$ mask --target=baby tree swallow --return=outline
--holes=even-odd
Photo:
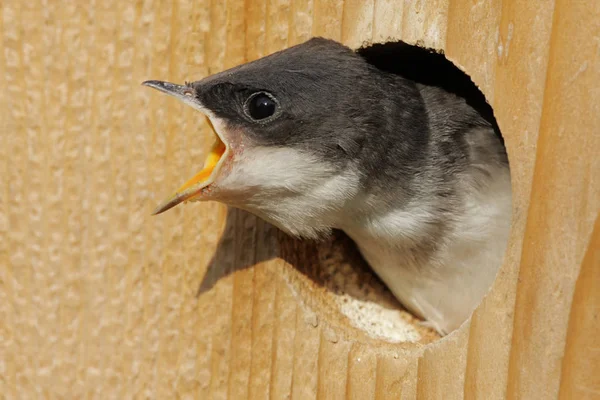
[[[367,262],[405,307],[425,320],[441,334],[449,333],[466,320],[490,287],[503,257],[510,225],[511,193],[508,163],[504,147],[491,124],[463,99],[438,87],[423,85],[377,68],[356,52],[334,41],[315,38],[304,43],[191,83],[180,85],[159,81],[145,81],[145,85],[175,97],[204,114],[214,130],[215,142],[201,170],[154,211],[158,214],[186,200],[211,200],[249,211],[295,237],[319,239],[334,229],[341,229],[354,240]]]

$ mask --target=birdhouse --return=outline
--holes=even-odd
[[[2,111],[0,219],[0,398],[380,399],[593,399],[600,394],[600,4],[594,1],[499,1],[419,0],[319,1],[315,0],[130,2],[113,0],[91,3],[60,0],[42,3],[7,0],[1,3],[0,111]],[[433,50],[468,76],[492,108],[509,157],[512,189],[512,220],[506,253],[494,283],[471,316],[461,327],[442,337],[404,309],[366,265],[351,239],[338,232],[320,241],[294,239],[250,213],[213,202],[185,204],[157,217],[149,215],[156,204],[185,178],[193,175],[210,150],[211,127],[201,113],[141,87],[140,82],[158,77],[175,82],[194,81],[318,36],[333,39],[355,49],[381,45],[392,53],[385,63],[393,63],[398,42]],[[423,64],[424,74],[436,75],[436,67]]]

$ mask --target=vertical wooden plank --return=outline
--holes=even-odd
[[[440,399],[462,399],[465,379],[465,372],[467,357],[467,353],[468,329],[463,329],[454,332],[440,341],[434,343],[428,346],[419,360],[418,368],[417,395],[417,400]]]
[[[594,227],[576,284],[569,320],[564,357],[562,361],[562,367],[559,398],[564,400],[571,399],[592,399],[600,396],[600,344],[598,333],[600,328],[600,216],[597,216]]]
[[[55,294],[48,298],[60,297],[56,324],[60,327],[57,334],[62,340],[55,345],[56,352],[53,356],[63,358],[58,375],[71,377],[72,384],[65,379],[59,383],[55,381],[49,382],[49,386],[61,390],[54,395],[61,396],[71,393],[76,396],[84,396],[86,375],[84,343],[86,342],[86,323],[87,300],[85,272],[81,262],[85,257],[86,236],[82,234],[85,222],[89,215],[88,202],[83,200],[88,189],[85,172],[88,164],[88,155],[85,150],[90,141],[93,111],[92,98],[94,83],[90,81],[96,25],[87,23],[95,8],[74,4],[64,8],[54,3],[45,7],[40,3],[38,7],[45,10],[46,31],[44,35],[47,50],[45,60],[46,80],[62,76],[61,83],[44,85],[46,135],[51,140],[46,152],[50,155],[46,168],[52,172],[53,184],[46,198],[52,203],[48,208],[48,232],[52,232],[48,246],[52,260],[46,268],[58,270],[59,276],[68,276],[69,280],[63,283],[53,278]],[[65,59],[64,54],[68,49],[78,56]],[[60,23],[65,12],[69,14],[68,23]],[[63,90],[56,90],[57,85]]]
[[[49,375],[55,372],[58,366],[52,362],[57,348],[62,345],[63,335],[56,335],[54,331],[57,321],[59,295],[49,296],[58,285],[51,286],[53,272],[47,266],[50,262],[47,244],[49,240],[45,232],[47,228],[52,228],[48,222],[49,185],[48,154],[47,149],[50,145],[46,132],[44,100],[43,92],[39,90],[22,90],[28,87],[41,87],[49,83],[44,74],[45,43],[42,26],[28,22],[43,19],[35,4],[27,3],[18,5],[17,18],[9,22],[20,34],[15,61],[21,65],[16,82],[22,89],[16,95],[15,113],[20,125],[15,135],[23,138],[22,154],[16,153],[16,160],[23,168],[15,168],[17,173],[23,173],[22,213],[13,216],[23,221],[28,227],[26,236],[19,238],[23,245],[22,264],[12,269],[21,278],[19,284],[28,286],[29,298],[26,307],[19,308],[19,321],[17,321],[19,342],[24,345],[21,350],[23,358],[29,361],[19,365],[17,373],[18,387],[16,392],[57,394],[49,385]],[[49,336],[55,347],[41,345]],[[72,333],[73,327],[61,327],[59,331]],[[73,360],[72,353],[69,357],[65,357],[65,364]],[[68,384],[73,382],[63,378],[62,382]],[[10,224],[21,225],[13,219]],[[16,189],[20,185],[15,183]]]
[[[485,94],[490,103],[494,98],[495,59],[497,50],[497,35],[501,13],[501,0],[488,1],[450,0],[448,11],[446,53],[451,60],[455,62],[460,61],[459,65],[472,79]]]
[[[400,352],[393,354],[386,354],[378,355],[375,371],[376,376],[375,400],[391,399],[412,400],[417,398],[418,362],[418,357],[416,353],[408,352]]]
[[[409,43],[417,43],[426,47],[440,49],[444,47],[446,40],[446,36],[451,34],[447,30],[447,21],[451,20],[449,13],[449,5],[452,0],[432,0],[426,1],[410,0],[412,1],[396,2],[397,7],[403,6],[402,39]],[[458,16],[464,20],[469,20],[459,13]]]
[[[201,301],[206,302],[206,306],[198,310],[198,312],[205,311],[201,316],[205,321],[212,321],[213,327],[207,330],[210,337],[210,376],[208,392],[208,398],[227,399],[229,377],[231,368],[230,362],[232,345],[232,302],[233,280],[230,275],[220,280],[209,292],[201,293]],[[213,272],[212,268],[207,271],[205,276],[213,274],[229,274],[234,271],[235,261],[235,224],[229,222],[220,239],[219,246],[219,252],[215,254],[214,264],[216,268]],[[228,214],[227,218],[233,218]]]
[[[311,37],[313,22],[313,14],[314,0],[291,0],[291,6],[289,22],[289,34],[288,45],[293,45],[298,44],[307,40]]]
[[[279,277],[276,281],[277,285],[276,292],[274,312],[275,318],[273,336],[273,347],[271,368],[270,399],[289,398],[291,393],[295,358],[295,350],[294,346],[296,334],[297,309],[296,298],[284,280]],[[273,268],[279,270],[285,267],[282,262],[274,264]]]
[[[359,0],[345,0],[343,9],[342,22],[342,30],[341,41],[348,46],[352,48],[357,48],[371,42],[373,34],[373,28],[374,0],[363,1]]]
[[[395,0],[375,0],[374,4],[373,19],[373,26],[372,30],[373,34],[373,42],[379,43],[394,39],[398,39],[402,36],[403,4]]]
[[[154,393],[159,398],[169,398],[175,395],[175,383],[178,379],[178,364],[181,348],[181,331],[172,327],[178,327],[182,305],[186,302],[185,295],[190,292],[181,291],[181,281],[185,271],[183,237],[184,209],[178,208],[166,218],[168,224],[165,228],[162,239],[164,246],[161,261],[161,278],[160,319],[156,322],[159,332],[153,371]],[[165,178],[159,189],[164,193],[174,190],[172,186],[184,181],[188,177],[182,177],[181,173],[184,169],[185,135],[186,123],[189,119],[183,105],[175,99],[164,96],[160,97],[166,97],[165,112],[161,125],[165,130],[156,133],[162,136],[163,146],[160,161],[163,165]],[[186,22],[189,12],[183,0],[170,1],[170,8],[163,9],[160,21],[169,27],[169,31],[163,34],[167,37],[163,57],[155,59],[154,63],[167,68],[166,74],[161,78],[171,81],[181,81],[186,72],[185,44],[189,29],[184,29],[190,25]],[[119,149],[113,144],[113,159],[118,159]],[[147,216],[147,218],[157,219],[162,217]],[[118,179],[112,179],[116,183]]]
[[[50,265],[48,249],[49,241],[45,231],[55,229],[55,236],[63,237],[63,224],[59,226],[50,223],[48,216],[50,207],[61,208],[55,197],[48,193],[50,177],[49,169],[44,167],[49,165],[49,154],[46,150],[50,145],[48,140],[43,91],[26,91],[24,95],[26,118],[26,127],[23,133],[27,138],[26,165],[28,183],[26,201],[28,208],[27,219],[31,230],[27,240],[29,249],[28,256],[33,272],[31,285],[33,289],[32,306],[28,319],[36,329],[36,335],[30,346],[37,349],[36,367],[32,372],[32,379],[41,390],[53,395],[58,395],[57,391],[49,385],[49,377],[45,376],[42,371],[55,372],[57,368],[52,361],[56,347],[52,349],[47,346],[41,346],[44,337],[48,336],[57,322],[62,322],[56,306],[61,296],[58,291],[53,294],[50,287],[51,279],[50,269],[44,267]],[[23,74],[27,85],[40,86],[48,82],[43,75],[45,40],[41,26],[33,26],[26,21],[42,19],[35,3],[25,3],[21,9],[23,37]],[[73,334],[74,326],[62,323],[57,347],[62,345],[65,338]],[[63,363],[73,366],[74,357],[72,351],[63,356]],[[73,381],[67,378],[61,378],[62,383],[67,387],[72,387]],[[35,118],[30,118],[39,110],[44,110]],[[75,20],[79,16],[74,12]],[[42,45],[35,46],[35,42]]]
[[[80,374],[84,385],[84,395],[91,396],[102,391],[105,356],[90,350],[96,348],[106,348],[107,338],[114,334],[113,327],[107,329],[106,325],[111,322],[106,318],[105,307],[108,299],[104,273],[110,257],[111,224],[109,220],[110,210],[109,204],[112,196],[110,153],[110,140],[111,128],[101,116],[111,114],[112,104],[112,85],[111,76],[114,70],[114,49],[112,39],[113,30],[116,26],[113,3],[107,2],[94,9],[94,38],[90,63],[93,66],[89,77],[91,89],[89,125],[87,129],[89,135],[83,135],[82,147],[88,149],[84,159],[76,166],[83,170],[82,182],[88,191],[82,193],[83,203],[90,208],[84,210],[82,224],[90,229],[84,237],[82,245],[88,250],[82,253],[81,262],[85,267],[86,272],[82,287],[82,301],[86,308],[79,334],[83,343],[82,363],[87,366]],[[67,97],[64,101],[63,107],[59,112],[67,120],[59,122],[57,136],[61,135],[60,130],[69,127],[67,133],[76,133],[71,127],[76,116],[71,112],[69,103],[78,82],[67,81]],[[61,52],[66,52],[67,43],[75,38],[78,32],[71,27],[65,31],[59,27],[58,32],[64,32],[59,39],[63,46]],[[67,76],[74,69],[73,59],[69,58],[65,67]],[[56,15],[60,15],[65,11],[59,7]],[[71,266],[65,265],[65,274]],[[69,21],[74,22],[75,18],[70,16]]]
[[[245,35],[245,45],[246,51],[245,58],[249,61],[257,59],[265,55],[266,42],[269,38],[266,32],[268,28],[266,14],[270,2],[250,0],[246,2],[245,19],[246,26]]]
[[[225,69],[231,68],[247,61],[245,58],[245,39],[247,31],[245,17],[245,2],[231,0],[227,0],[226,15],[225,23],[226,25],[225,35],[226,39],[226,46],[224,64]],[[215,12],[223,12],[223,4],[214,4],[215,8]],[[222,46],[222,42],[217,45]]]
[[[370,347],[362,344],[353,343],[348,354],[348,374],[346,384],[346,398],[349,400],[375,399],[376,391],[376,384],[378,376],[377,365],[377,356]]]
[[[132,143],[129,124],[130,119],[129,110],[131,87],[129,83],[133,79],[132,66],[134,7],[128,3],[118,2],[108,15],[114,19],[112,56],[114,60],[114,67],[109,78],[113,83],[110,97],[112,102],[111,112],[107,117],[113,120],[110,135],[110,179],[113,189],[110,198],[112,204],[108,212],[111,223],[110,235],[111,239],[111,250],[103,279],[107,287],[107,296],[110,300],[104,310],[107,316],[106,331],[106,346],[118,350],[105,357],[104,363],[100,368],[104,371],[103,384],[104,392],[116,393],[128,384],[127,377],[123,372],[125,368],[125,355],[123,349],[125,334],[123,327],[126,322],[126,293],[124,289],[127,280],[130,249],[129,220],[130,212],[129,207],[130,188],[129,173],[130,164],[129,149]],[[78,18],[84,25],[89,16]],[[80,110],[74,109],[75,114],[80,114]],[[83,11],[90,11],[86,6]]]
[[[255,263],[254,252],[256,245],[256,217],[241,210],[229,209],[229,214],[236,218],[234,250],[235,254],[234,265],[235,269],[245,267],[234,272],[233,279],[233,293],[231,319],[232,329],[231,334],[230,365],[228,398],[248,398],[250,376],[250,367],[252,363],[252,322],[254,317],[253,298],[256,294],[254,290],[254,269],[250,267]]]
[[[288,25],[292,15],[292,8],[291,4],[292,0],[270,0],[268,3],[267,19],[265,24],[268,39],[266,43],[266,53],[269,54],[286,48],[289,41],[289,35],[291,27]]]
[[[337,341],[334,343],[326,338],[324,331],[327,327],[321,329],[319,340],[318,365],[318,376],[317,399],[345,399],[347,386],[349,353],[352,344],[345,341]]]
[[[600,146],[600,103],[594,100],[600,98],[600,77],[598,43],[588,38],[600,37],[600,4],[557,0],[554,14],[548,70],[529,213],[527,220],[515,309],[515,320],[509,368],[508,398],[557,398],[559,391],[561,364],[566,339],[569,314],[575,283],[600,205],[600,160],[597,156]]]
[[[320,329],[318,316],[310,310],[306,309],[302,306],[298,306],[296,313],[296,318],[294,341],[294,360],[292,380],[291,396],[292,400],[308,400],[317,398],[317,391],[319,375],[319,363]]]
[[[27,183],[26,169],[23,165],[27,146],[24,133],[25,127],[24,118],[26,114],[21,86],[24,82],[22,65],[23,61],[21,42],[22,35],[20,27],[21,13],[19,2],[3,2],[4,36],[4,49],[6,61],[5,71],[7,82],[7,94],[9,98],[9,108],[15,131],[21,134],[13,136],[9,144],[8,151],[10,163],[6,177],[6,182],[10,195],[8,199],[7,216],[10,229],[7,239],[10,251],[9,260],[13,274],[14,306],[19,308],[20,312],[15,313],[14,322],[19,334],[14,336],[13,348],[18,350],[13,354],[14,365],[12,373],[14,392],[19,393],[28,393],[29,377],[24,374],[24,367],[30,364],[30,368],[35,368],[35,363],[31,363],[27,348],[33,347],[31,338],[32,334],[26,317],[31,307],[31,281],[32,271],[27,255],[27,244],[26,240],[28,228],[26,221],[26,206],[25,202]]]
[[[535,150],[541,115],[546,75],[546,70],[554,1],[548,0],[544,4],[512,1],[502,2],[502,14],[497,52],[496,82],[494,92],[495,115],[504,136],[510,163],[513,205],[512,230],[504,262],[494,284],[494,289],[484,300],[473,316],[471,324],[465,393],[465,398],[505,399],[514,310],[514,302],[520,257],[531,188]]]
[[[253,317],[251,330],[252,340],[252,362],[250,366],[245,366],[250,368],[250,379],[249,398],[269,398],[273,371],[275,332],[275,300],[277,285],[276,275],[278,272],[270,262],[276,256],[276,244],[274,228],[261,220],[257,220],[256,256],[255,261],[253,311]]]
[[[344,1],[342,0],[337,1],[313,0],[314,4],[312,31],[312,36],[320,36],[334,40],[341,41],[342,33],[342,26],[341,22],[343,18],[343,11]]]
[[[9,208],[12,202],[10,198],[12,194],[9,180],[12,158],[10,151],[12,147],[12,140],[10,132],[17,132],[9,106],[11,102],[9,96],[9,82],[7,78],[7,53],[9,54],[9,40],[5,31],[5,16],[6,2],[1,2],[0,7],[0,45],[2,49],[0,53],[0,84],[5,90],[0,91],[0,117],[3,123],[3,127],[0,131],[0,173],[4,178],[0,183],[0,339],[0,392],[12,397],[16,397],[15,386],[16,365],[14,351],[17,347],[15,324],[15,309],[14,305],[16,297],[15,287],[16,283],[13,275],[11,261],[10,235],[11,229]]]
[[[170,250],[167,246],[173,232],[172,228],[177,222],[178,214],[173,214],[160,218],[154,218],[148,233],[146,250],[147,254],[143,294],[144,298],[144,306],[142,320],[144,325],[143,340],[141,344],[139,380],[141,395],[148,396],[161,390],[160,385],[164,382],[158,374],[157,357],[161,346],[164,342],[162,329],[166,310],[165,297],[169,295],[165,291],[165,256]],[[169,171],[165,166],[168,162],[168,145],[171,141],[168,123],[168,116],[175,100],[166,96],[154,96],[150,97],[149,108],[155,111],[149,114],[148,126],[150,133],[150,144],[147,160],[150,165],[157,165],[162,167],[152,169],[152,178],[148,184],[151,189],[159,198],[172,189],[168,188],[170,182]],[[173,9],[172,3],[160,1],[145,3],[146,11],[145,16],[151,26],[151,38],[148,46],[149,76],[169,78],[169,60],[172,29],[171,24]],[[102,124],[107,122],[101,119]]]
[[[150,260],[153,246],[151,234],[159,220],[149,220],[148,216],[157,197],[162,196],[164,192],[153,190],[153,181],[154,169],[150,168],[150,154],[152,154],[152,144],[150,115],[136,111],[151,108],[151,102],[156,101],[155,96],[150,97],[148,91],[139,89],[140,80],[149,79],[153,76],[151,62],[153,42],[152,8],[155,4],[150,0],[136,6],[133,26],[135,44],[132,56],[132,75],[138,78],[131,84],[135,86],[130,98],[130,110],[133,140],[129,149],[130,164],[129,177],[131,188],[128,210],[130,214],[129,240],[131,244],[128,269],[128,281],[125,286],[127,293],[126,322],[123,328],[126,332],[124,339],[126,367],[123,372],[130,378],[123,387],[120,397],[143,397],[147,383],[145,370],[142,361],[147,339],[146,335],[147,283]],[[91,283],[88,291],[94,290]],[[93,64],[99,61],[94,57]]]
[[[413,400],[417,399],[418,394],[419,380],[419,371],[418,367],[419,359],[412,360],[412,353],[406,362],[409,362],[401,381],[401,393],[399,397],[402,400]]]

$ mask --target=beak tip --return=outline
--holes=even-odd
[[[167,209],[171,207],[164,208],[166,207],[163,205],[161,205],[157,207],[151,212],[151,216],[155,216],[160,214],[167,210]]]
[[[182,198],[181,196],[177,195],[174,196],[168,200],[160,204],[152,211],[151,215],[154,216],[162,213],[174,207],[182,202],[186,200],[186,198]]]
[[[153,87],[155,87],[159,85],[159,81],[153,80],[146,80],[141,83],[142,86]]]

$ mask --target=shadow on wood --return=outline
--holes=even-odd
[[[254,267],[258,264],[278,258],[282,259],[315,284],[335,294],[347,294],[362,301],[373,301],[387,308],[403,309],[401,305],[369,267],[350,238],[340,231],[333,231],[331,235],[319,241],[296,239],[243,210],[229,208],[227,216],[225,229],[197,292],[198,296],[208,291],[222,278],[243,269]],[[235,245],[239,242],[249,241],[256,244],[259,250],[249,249],[250,256],[242,254],[245,249]],[[353,285],[349,284],[348,279],[353,279],[360,284]],[[257,242],[258,235],[264,240],[261,244]],[[256,236],[251,240],[250,235]],[[375,296],[372,292],[379,292]]]
[[[333,231],[331,235],[319,241],[295,239],[246,211],[228,208],[225,228],[197,291],[197,297],[210,291],[218,282],[228,276],[250,268],[261,273],[263,279],[280,279],[309,312],[333,327],[339,333],[345,332],[356,338],[377,344],[394,343],[429,343],[439,338],[435,332],[421,324],[419,320],[403,308],[394,296],[367,265],[352,240],[340,231]],[[255,275],[246,275],[246,279],[254,279]]]

